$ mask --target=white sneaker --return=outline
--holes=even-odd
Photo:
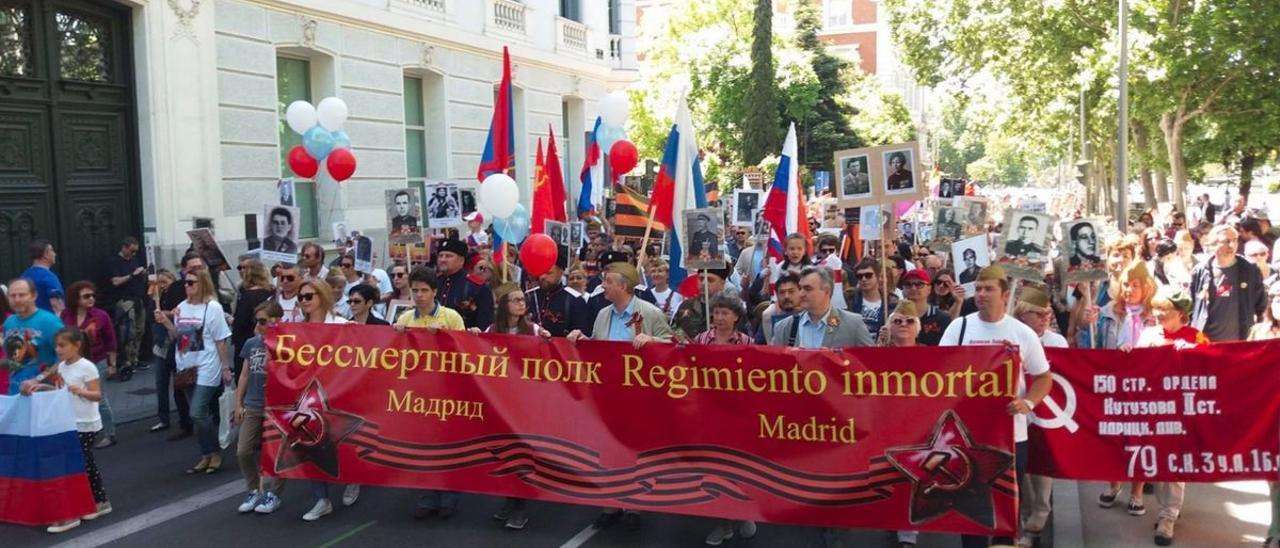
[[[718,524],[706,538],[705,543],[710,546],[719,546],[727,540],[732,539],[734,535],[734,529],[731,522],[723,522]]]
[[[92,520],[112,512],[112,505],[108,502],[104,502],[96,504],[95,511],[80,518],[83,520]]]
[[[315,521],[326,515],[332,513],[333,507],[328,499],[322,499],[317,501],[313,507],[301,518],[305,521],[310,522]]]
[[[53,534],[61,533],[77,527],[81,524],[81,520],[77,519],[75,520],[66,521],[53,524],[47,527],[46,532]]]
[[[258,505],[253,509],[255,513],[264,514],[270,514],[277,510],[281,506],[282,502],[278,496],[272,492],[268,491],[261,499]]]
[[[255,490],[248,493],[242,504],[239,505],[237,509],[239,513],[248,513],[253,511],[256,506],[261,502],[262,498],[259,491]]]
[[[342,504],[348,507],[354,505],[358,500],[360,493],[360,485],[350,484],[344,488],[342,499]]]

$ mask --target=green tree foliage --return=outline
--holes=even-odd
[[[817,2],[799,2],[795,9],[796,39],[797,46],[812,55],[812,67],[817,80],[815,104],[797,119],[799,147],[804,165],[813,170],[830,170],[833,163],[833,152],[841,150],[865,146],[865,142],[851,126],[850,122],[859,113],[845,97],[845,93],[853,86],[855,69],[849,61],[830,54],[817,36],[822,26],[821,15],[821,4]]]
[[[751,62],[750,73],[743,102],[757,107],[748,110],[744,128],[742,156],[746,163],[753,164],[778,148],[781,121],[777,108],[770,108],[776,101],[775,78],[772,45],[773,38],[772,23],[772,0],[755,0],[750,58]]]

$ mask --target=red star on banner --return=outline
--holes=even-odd
[[[267,416],[284,437],[283,444],[277,454],[274,470],[278,473],[309,462],[335,479],[339,477],[338,445],[363,425],[366,420],[350,413],[330,409],[327,396],[317,380],[312,380],[302,392],[292,407],[267,407]]]
[[[975,445],[966,427],[953,410],[948,410],[939,419],[928,442],[922,445],[887,449],[885,455],[889,463],[909,478],[912,484],[909,519],[914,525],[939,518],[951,509],[978,523],[989,528],[996,527],[991,487],[1013,464],[1014,456],[1010,453],[991,446]]]

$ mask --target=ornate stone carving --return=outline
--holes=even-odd
[[[316,40],[316,33],[318,26],[317,20],[309,19],[303,23],[302,32],[301,45],[307,48],[314,48]]]
[[[181,5],[181,0],[167,0],[168,5],[178,20],[178,26],[171,38],[173,40],[180,38],[189,38],[193,43],[197,43],[193,22],[199,13],[201,0],[186,0],[190,3],[190,7],[184,9]]]
[[[581,88],[582,80],[581,76],[577,75],[573,75],[571,79],[571,84],[570,95],[576,96],[581,95]]]
[[[421,46],[421,53],[419,63],[422,68],[431,68],[434,64],[434,59],[435,47],[424,42]]]

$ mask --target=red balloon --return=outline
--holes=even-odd
[[[342,182],[350,178],[354,173],[356,169],[356,159],[349,149],[336,149],[331,152],[327,158],[326,163],[329,174],[335,181]]]
[[[638,162],[638,152],[634,144],[627,140],[618,140],[610,147],[610,165],[612,172],[616,176],[620,176],[628,172],[636,166]]]
[[[545,234],[538,233],[528,236],[520,246],[520,257],[522,266],[530,276],[537,277],[549,271],[556,263],[558,255],[558,246],[552,238]]]
[[[317,161],[308,154],[302,145],[296,145],[289,151],[287,159],[288,164],[293,172],[300,177],[305,178],[313,178],[317,173],[319,169],[319,165]]]

